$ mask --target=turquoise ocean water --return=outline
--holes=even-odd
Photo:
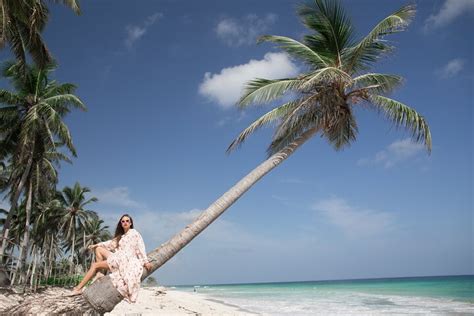
[[[212,285],[176,286],[176,290],[188,291],[212,300],[218,300],[224,303],[238,306],[245,310],[258,314],[267,315],[346,315],[354,314],[363,315],[377,315],[381,314],[402,315],[410,314],[427,315],[474,315],[474,275],[463,276],[417,277],[356,280],[269,283]]]

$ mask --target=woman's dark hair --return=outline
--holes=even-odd
[[[116,239],[117,245],[120,240],[122,235],[126,233],[125,232],[121,224],[121,219],[122,221],[123,217],[128,217],[130,220],[130,227],[131,229],[134,228],[133,221],[132,217],[130,215],[126,214],[125,214],[121,216],[118,222],[115,232],[114,239]]]

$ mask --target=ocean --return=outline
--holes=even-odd
[[[295,282],[267,283],[212,285],[176,286],[176,290],[191,292],[211,300],[217,300],[226,304],[239,306],[243,310],[264,315],[376,315],[384,314],[397,315],[415,314],[420,315],[474,315],[474,275],[463,276],[416,277],[402,278],[367,279],[332,281],[317,281]]]

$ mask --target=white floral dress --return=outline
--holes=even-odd
[[[132,303],[136,302],[137,297],[140,286],[144,265],[148,261],[143,240],[139,232],[134,229],[129,229],[121,238],[118,244],[115,239],[99,243],[98,245],[107,249],[112,252],[106,260],[111,271],[110,277],[114,285],[127,302]]]

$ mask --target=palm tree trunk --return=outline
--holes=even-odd
[[[35,285],[35,274],[37,262],[37,254],[35,251],[34,256],[34,257],[32,261],[32,270],[30,280],[30,289],[33,289]]]
[[[16,190],[13,195],[11,202],[10,210],[8,214],[3,227],[2,236],[3,236],[0,250],[1,258],[1,263],[4,263],[5,257],[4,255],[6,250],[11,222],[12,219],[17,207],[18,201],[30,171],[33,161],[33,155],[28,160],[28,162],[24,172]]]
[[[20,255],[20,259],[19,264],[20,262],[19,268],[21,279],[20,277],[21,282],[26,282],[25,277],[26,277],[24,271],[23,266],[24,268],[26,264],[26,260],[28,253],[29,239],[30,227],[30,223],[32,203],[32,198],[33,194],[32,189],[32,183],[30,180],[28,191],[28,195],[26,205],[26,213],[25,228],[22,247],[23,249],[21,257]]]
[[[212,204],[192,223],[186,227],[167,242],[148,254],[149,258],[156,260],[152,262],[152,269],[148,272],[144,269],[142,280],[159,268],[170,259],[215,220],[236,201],[260,179],[286,159],[298,148],[303,144],[317,132],[317,128],[313,128],[305,132],[293,142],[283,149],[269,158],[258,166]],[[98,280],[86,289],[81,297],[76,300],[82,304],[82,299],[89,303],[92,310],[99,313],[110,312],[123,298],[113,285],[109,275]],[[7,311],[9,312],[18,313],[27,313],[31,309],[32,301],[28,304],[20,305]],[[57,305],[45,306],[44,312],[48,312],[53,310],[57,312]],[[84,313],[92,311],[88,309],[81,309],[84,305],[78,306],[75,311]],[[36,304],[42,304],[39,300]]]
[[[25,287],[26,287],[27,281],[30,280],[31,274],[32,274],[34,261],[31,261],[29,265],[27,270],[26,277]],[[32,248],[30,256],[35,258],[36,256],[36,251],[35,253],[36,247],[36,245],[35,244]]]
[[[72,243],[71,257],[70,260],[71,264],[70,269],[70,273],[72,273],[74,268],[74,261],[75,243],[75,227],[76,221],[74,217],[73,225],[74,225],[72,229],[73,230]]]

